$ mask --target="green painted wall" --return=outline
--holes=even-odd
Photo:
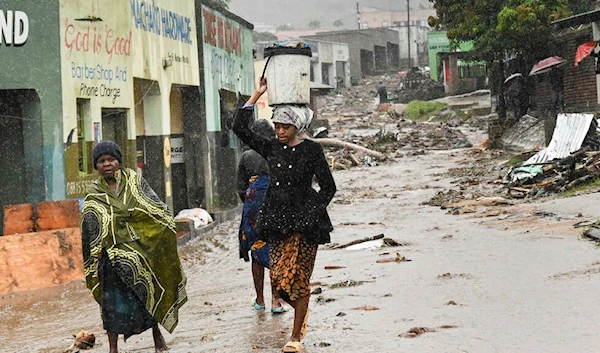
[[[33,89],[23,99],[20,115],[23,119],[24,143],[24,153],[26,165],[27,201],[50,200],[65,199],[65,173],[63,148],[62,105],[60,62],[59,0],[49,0],[26,1],[20,0],[3,0],[0,8],[5,14],[9,11],[21,11],[27,15],[29,30],[26,42],[18,46],[6,44],[4,40],[0,44],[1,67],[0,72],[0,90]]]
[[[221,118],[219,90],[223,89],[235,93],[239,92],[243,95],[251,95],[255,87],[254,76],[253,40],[252,29],[245,26],[225,16],[220,12],[202,4],[202,19],[197,19],[197,23],[202,23],[203,29],[202,33],[203,37],[203,62],[207,124],[207,132],[221,131]]]
[[[443,31],[432,31],[427,34],[427,41],[429,58],[430,76],[432,80],[438,80],[439,71],[441,63],[438,53],[447,52],[452,52],[451,48],[450,41],[447,37],[447,32]],[[455,51],[469,51],[473,50],[473,42],[469,41],[470,42],[461,42]]]

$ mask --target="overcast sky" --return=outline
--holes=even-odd
[[[356,0],[232,0],[230,6],[231,11],[254,24],[267,24],[276,26],[290,23],[296,28],[306,28],[308,23],[313,20],[321,21],[321,28],[332,28],[332,23],[337,20],[341,20],[347,28],[354,28],[356,21]],[[390,10],[406,10],[406,0],[364,0],[359,2],[361,9],[379,9],[383,11]],[[410,0],[410,6],[415,9],[421,6],[431,7],[431,3],[427,0]]]

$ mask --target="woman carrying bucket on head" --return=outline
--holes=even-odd
[[[326,209],[336,191],[336,186],[321,146],[314,141],[304,140],[298,135],[310,125],[313,111],[305,107],[288,105],[279,106],[274,109],[272,120],[275,125],[276,138],[266,138],[254,132],[249,126],[253,116],[253,107],[259,98],[267,89],[267,80],[263,78],[249,100],[243,108],[237,110],[233,130],[243,142],[259,153],[267,160],[270,172],[270,184],[260,211],[258,226],[259,236],[269,244],[270,275],[273,294],[287,301],[294,309],[294,322],[290,340],[283,348],[283,352],[299,352],[304,350],[300,340],[306,335],[310,294],[310,279],[314,266],[318,245],[330,242],[330,233],[333,228]],[[321,191],[317,191],[312,187],[315,176]]]

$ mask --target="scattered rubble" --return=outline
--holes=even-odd
[[[408,259],[399,253],[396,253],[396,256],[391,258],[386,258],[377,260],[376,263],[387,263],[394,262],[398,263],[403,262],[409,262],[413,260]]]
[[[326,155],[331,167],[336,170],[346,170],[356,166],[374,166],[386,161],[389,157],[401,158],[406,154],[425,154],[427,150],[466,148],[473,147],[464,134],[457,128],[463,124],[464,120],[454,109],[446,109],[429,122],[419,122],[405,119],[404,115],[405,105],[392,102],[378,105],[376,94],[377,83],[382,80],[390,92],[397,90],[401,85],[402,80],[401,75],[392,75],[371,77],[362,81],[361,85],[340,89],[338,94],[318,97],[317,116],[328,121],[330,126],[325,133],[323,128],[314,130],[313,139],[324,144]]]
[[[557,193],[561,193],[582,185],[591,183],[600,178],[600,152],[588,152],[587,147],[572,154],[565,158],[551,162],[526,166],[521,166],[511,169],[504,179],[509,193],[512,197],[519,198],[543,196]]]
[[[374,311],[381,310],[377,307],[373,306],[360,306],[362,307],[357,307],[350,310],[355,310],[370,311]]]
[[[75,353],[81,350],[86,350],[94,348],[96,338],[94,334],[83,331],[80,331],[79,334],[74,337],[74,341],[71,347],[64,353]]]
[[[436,328],[420,327],[413,327],[405,333],[400,334],[399,337],[404,338],[414,338],[419,336],[423,334],[424,333],[432,332],[436,332]],[[443,325],[438,328],[441,329],[447,329],[458,328],[458,326],[454,325]]]
[[[363,284],[368,281],[364,281],[346,280],[348,281],[344,281],[340,282],[330,285],[330,288],[333,289],[339,288],[352,287],[359,286]]]

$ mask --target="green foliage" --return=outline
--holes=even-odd
[[[343,21],[339,20],[337,20],[333,22],[333,27],[335,28],[339,28],[344,26]]]
[[[547,56],[554,48],[554,42],[550,25],[551,21],[567,16],[571,14],[568,4],[575,0],[469,0],[465,1],[443,0],[430,0],[434,5],[437,15],[429,21],[435,28],[448,31],[448,37],[455,42],[472,40],[475,45],[475,53],[481,58],[489,61],[500,60],[507,54],[526,54],[532,62],[537,58]]]
[[[600,178],[598,178],[593,180],[589,183],[576,186],[563,192],[560,196],[565,197],[569,197],[578,195],[582,194],[586,194],[594,192],[598,192],[599,189],[600,191]]]
[[[427,120],[430,116],[438,113],[447,107],[446,103],[437,102],[417,101],[411,101],[407,106],[404,112],[404,114],[407,119],[420,121]]]
[[[319,29],[321,26],[321,22],[317,20],[313,20],[308,23],[308,28],[313,29]]]
[[[505,118],[505,106],[503,90],[503,82],[505,77],[504,66],[505,57],[516,57],[519,69],[530,68],[538,60],[551,55],[556,55],[558,44],[550,27],[551,22],[572,14],[568,4],[575,4],[576,0],[466,0],[462,1],[450,0],[430,0],[434,5],[436,16],[429,19],[430,25],[439,30],[445,30],[454,47],[460,41],[472,41],[474,45],[474,59],[481,59],[486,60],[490,69],[490,79],[492,91],[498,98],[498,114],[501,119]]]
[[[525,161],[522,156],[523,155],[516,155],[512,157],[505,163],[509,166],[512,167],[514,167],[520,165]]]

